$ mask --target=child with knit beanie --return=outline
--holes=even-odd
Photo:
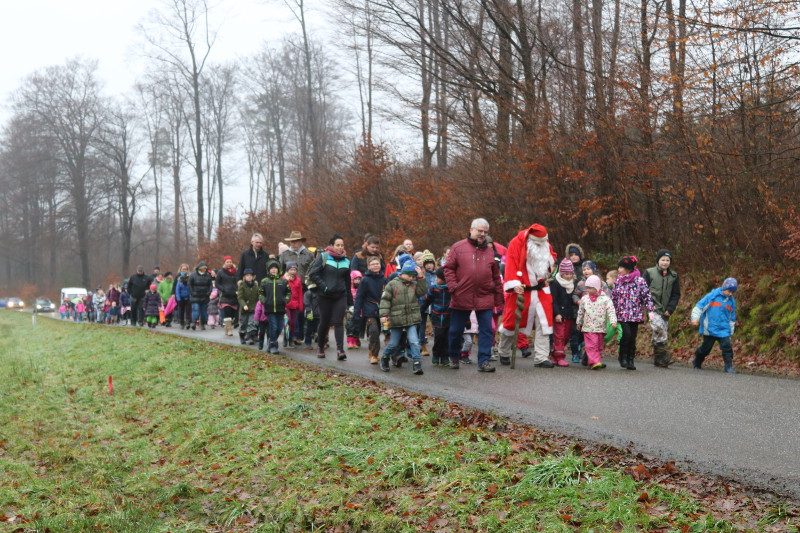
[[[624,256],[618,263],[618,278],[612,290],[611,298],[614,305],[617,318],[622,328],[622,335],[619,348],[619,360],[621,367],[630,370],[636,370],[634,362],[636,351],[636,342],[639,324],[645,322],[645,312],[649,314],[655,313],[655,308],[648,285],[641,276],[640,272],[637,267],[639,259],[635,256]]]
[[[565,347],[570,338],[571,333],[577,317],[578,306],[572,297],[576,290],[575,274],[573,263],[566,258],[560,262],[558,272],[555,276],[555,282],[550,284],[553,303],[554,328],[553,337],[553,348],[551,359],[555,366],[566,367],[570,364],[565,359]]]
[[[420,347],[417,332],[417,326],[421,321],[420,309],[418,299],[427,293],[427,285],[421,268],[415,265],[413,261],[403,263],[398,276],[393,279],[387,284],[382,296],[380,304],[381,323],[388,323],[390,334],[390,339],[380,360],[380,368],[385,372],[390,371],[389,362],[390,358],[394,359],[395,366],[400,367],[403,363],[396,353],[401,346],[402,333],[406,332],[412,358],[412,372],[416,375],[423,375],[420,357]]]
[[[724,280],[722,286],[713,290],[707,294],[697,303],[692,312],[691,317],[692,324],[699,327],[699,332],[703,337],[703,343],[695,352],[693,366],[695,370],[702,370],[702,365],[706,357],[710,352],[715,342],[719,343],[724,363],[725,372],[734,374],[738,373],[732,368],[733,352],[731,338],[735,329],[736,315],[736,302],[733,294],[738,290],[738,283],[736,279],[731,277]]]
[[[586,293],[582,298],[577,316],[577,326],[583,333],[589,368],[595,371],[606,367],[602,362],[602,353],[604,346],[604,338],[606,334],[608,324],[615,329],[617,322],[617,318],[613,304],[609,296],[602,292],[602,281],[597,275],[592,275],[585,281]]]

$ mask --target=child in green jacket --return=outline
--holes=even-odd
[[[422,375],[420,344],[417,325],[422,322],[419,299],[427,293],[427,286],[422,269],[411,261],[407,261],[402,266],[399,275],[387,284],[382,296],[380,306],[380,313],[382,324],[388,324],[390,331],[390,338],[380,362],[381,371],[389,372],[389,358],[394,355],[401,341],[403,331],[405,330],[412,358],[412,367],[414,375]],[[395,357],[395,365],[399,367],[402,363]]]

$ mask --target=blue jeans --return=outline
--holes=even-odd
[[[493,309],[487,309],[485,310],[476,310],[475,312],[478,322],[478,364],[481,365],[490,361],[491,354],[494,337],[492,319]],[[452,309],[450,318],[449,341],[449,355],[451,361],[459,361],[463,340],[463,336],[466,325],[470,318],[471,310],[464,310]]]
[[[405,328],[400,327],[396,328],[390,328],[390,339],[384,350],[384,356],[390,356],[394,355],[398,348],[401,340],[404,329],[407,333],[407,340],[411,353],[412,361],[416,362],[420,362],[421,358],[419,338],[416,324]]]
[[[428,341],[427,340],[427,336],[426,332],[429,313],[421,313],[422,322],[418,326],[418,334],[420,341],[420,345],[426,345]]]
[[[268,343],[277,343],[278,338],[284,327],[284,313],[267,313],[267,321],[268,323],[267,330]]]
[[[195,322],[199,317],[201,324],[206,324],[208,319],[207,311],[208,303],[191,303],[192,315],[192,322]]]

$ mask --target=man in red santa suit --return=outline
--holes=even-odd
[[[499,362],[504,365],[510,365],[511,350],[517,339],[514,334],[517,310],[517,299],[519,294],[524,294],[524,307],[519,325],[519,332],[528,335],[535,331],[534,354],[534,366],[544,368],[554,368],[549,358],[550,344],[549,338],[553,331],[553,309],[552,298],[547,280],[553,269],[557,255],[548,241],[547,230],[542,225],[534,224],[513,238],[509,244],[506,259],[504,288],[505,294],[505,303],[498,350]]]

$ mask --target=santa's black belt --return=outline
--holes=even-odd
[[[536,290],[540,290],[544,288],[545,284],[544,282],[541,282],[534,286],[522,286],[524,287],[524,291],[528,292]]]

